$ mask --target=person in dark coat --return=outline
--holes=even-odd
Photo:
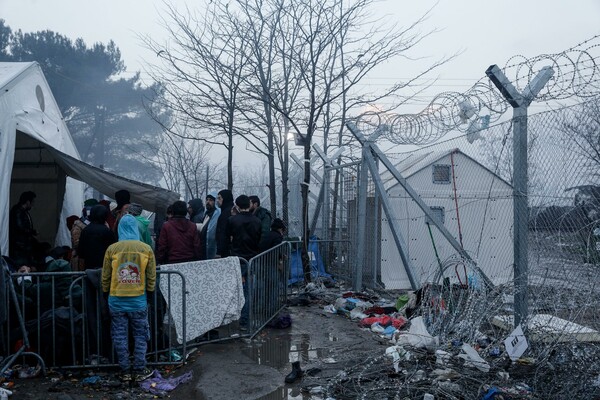
[[[262,240],[266,240],[265,239],[270,231],[272,222],[272,218],[271,214],[268,210],[261,206],[260,200],[258,196],[254,195],[249,197],[250,201],[250,210],[261,222],[261,234]]]
[[[19,202],[12,207],[9,214],[9,256],[16,262],[21,265],[26,264],[30,265],[34,262],[33,255],[37,245],[37,241],[35,237],[37,233],[33,226],[33,222],[29,212],[32,208],[36,197],[35,193],[31,191],[27,191],[20,194]]]
[[[230,217],[227,223],[227,235],[230,239],[230,255],[240,257],[246,260],[249,260],[259,254],[259,244],[261,237],[261,225],[260,220],[250,212],[250,199],[245,195],[239,195],[236,200],[236,205],[239,211],[236,215]],[[240,329],[247,329],[249,321],[248,296],[248,277],[247,264],[243,262],[240,263],[244,294],[246,301],[241,312],[241,316],[239,321]]]
[[[157,262],[160,264],[166,264],[193,261],[200,259],[200,248],[201,246],[199,233],[197,229],[196,224],[186,219],[187,212],[187,204],[183,201],[176,201],[172,206],[173,216],[163,224],[160,233],[157,256]]]
[[[285,230],[285,225],[281,219],[277,218],[272,221],[270,232],[268,232],[266,236],[261,239],[260,246],[260,251],[263,252],[280,244],[283,242],[283,237]]]
[[[106,249],[112,244],[116,242],[116,237],[109,227],[107,226],[106,221],[109,211],[104,205],[99,204],[92,207],[89,217],[90,223],[83,229],[79,240],[78,251],[80,266],[80,270],[93,269],[102,268],[103,264],[104,256]]]
[[[217,203],[221,211],[221,215],[218,217],[216,232],[216,243],[217,249],[215,258],[223,257],[224,258],[230,255],[229,249],[230,243],[230,239],[227,233],[227,226],[230,215],[231,216],[233,204],[233,196],[231,190],[224,189],[219,192],[217,196]]]
[[[198,199],[193,199],[188,202],[188,209],[189,217],[190,221],[196,223],[199,231],[202,229],[202,225],[204,221],[205,213],[205,208],[202,199],[196,198]]]

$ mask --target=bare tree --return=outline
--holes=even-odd
[[[357,86],[376,66],[400,56],[419,43],[424,36],[413,32],[422,19],[404,30],[393,26],[388,29],[380,29],[381,21],[368,20],[368,10],[375,0],[273,0],[268,3],[275,9],[280,10],[278,25],[282,44],[286,45],[289,63],[293,71],[291,75],[292,81],[285,82],[292,87],[297,86],[297,94],[288,109],[282,109],[279,100],[281,93],[276,87],[268,93],[272,108],[282,114],[303,150],[304,176],[301,193],[304,254],[303,260],[305,279],[310,281],[310,269],[306,250],[310,234],[308,217],[309,213],[310,162],[313,139],[320,132],[325,140],[328,144],[329,133],[336,125],[339,133],[343,131],[346,115],[352,110],[358,114],[360,107],[393,96],[403,88],[410,85],[411,81],[395,85],[381,92],[360,93]],[[445,61],[434,62],[429,70]]]
[[[149,154],[153,155],[150,161],[160,169],[165,186],[170,190],[182,193],[188,199],[205,197],[208,188],[222,185],[224,175],[222,166],[209,162],[209,155],[212,146],[201,141],[183,138],[194,135],[182,133],[177,136],[165,132],[157,143],[147,142],[138,153],[140,155]]]
[[[245,40],[236,35],[235,19],[220,18],[227,7],[214,2],[199,17],[188,8],[180,12],[171,5],[166,5],[162,24],[169,34],[171,43],[159,43],[148,37],[141,38],[146,46],[157,54],[162,63],[151,67],[149,72],[153,78],[162,84],[163,95],[157,100],[162,102],[161,106],[172,111],[175,116],[185,121],[185,132],[193,132],[196,136],[179,136],[186,138],[195,139],[225,147],[228,155],[227,170],[227,186],[230,191],[233,187],[233,159],[234,139],[236,135],[242,134],[235,123],[236,115],[240,107],[239,100],[240,88],[244,66],[248,61],[244,50]],[[173,126],[163,125],[166,131],[176,136],[180,135]]]

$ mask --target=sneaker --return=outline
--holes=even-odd
[[[132,379],[132,375],[129,373],[123,372],[119,374],[119,379],[123,382],[130,382]]]
[[[139,382],[143,381],[147,379],[153,375],[153,371],[147,368],[142,369],[144,370],[135,370],[134,372],[136,381]]]

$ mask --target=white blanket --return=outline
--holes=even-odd
[[[173,264],[161,265],[161,271],[178,271],[185,277],[186,287],[186,297],[182,296],[181,279],[175,274],[171,274],[171,290],[170,297],[168,290],[169,280],[167,274],[161,274],[160,283],[161,290],[166,300],[176,328],[179,342],[192,340],[213,329],[239,319],[245,301],[243,291],[239,259],[235,257],[227,257],[229,258]],[[186,302],[186,329],[185,338],[183,338],[183,311],[182,303],[184,297]]]

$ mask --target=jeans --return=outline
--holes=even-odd
[[[110,311],[112,321],[111,324],[111,332],[113,343],[117,356],[119,365],[122,371],[128,372],[130,367],[129,356],[128,330],[130,325],[132,330],[132,335],[134,339],[134,357],[133,364],[134,370],[141,370],[145,368],[146,364],[146,359],[147,343],[150,338],[149,324],[148,322],[147,309],[130,312],[120,312]]]

